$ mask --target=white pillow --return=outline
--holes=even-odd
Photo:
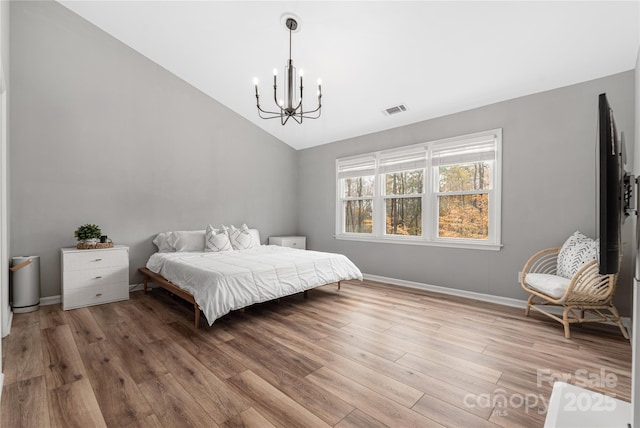
[[[261,244],[259,230],[257,229],[249,229],[250,234],[252,235],[253,241],[255,245],[253,246],[260,246]]]
[[[569,237],[562,247],[557,258],[557,275],[571,279],[580,268],[587,263],[598,258],[599,244],[599,240],[594,240],[576,231],[573,235]]]
[[[172,232],[164,232],[157,234],[152,243],[157,246],[158,252],[162,253],[167,252],[172,252],[176,250],[171,246],[169,242],[169,238]]]
[[[256,247],[260,245],[259,236],[259,232],[253,228],[254,233],[248,227],[245,223],[239,229],[232,225],[229,229],[224,226],[222,226],[227,232],[233,249],[238,250],[248,249]]]
[[[558,299],[564,295],[571,281],[567,278],[555,275],[536,273],[528,273],[525,277],[525,283],[532,288],[554,298]]]
[[[228,251],[233,250],[227,231],[223,229],[216,229],[209,225],[208,225],[205,232],[205,252],[215,252]]]
[[[176,252],[203,252],[205,248],[205,230],[200,230],[196,231],[178,231],[172,232],[167,242],[174,248]]]

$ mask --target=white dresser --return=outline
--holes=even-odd
[[[269,245],[276,245],[285,247],[294,248],[305,250],[306,248],[306,236],[270,236],[269,239]]]
[[[89,250],[81,250],[74,248],[61,248],[62,288],[62,306],[64,310],[129,299],[129,247],[117,245],[112,248]]]

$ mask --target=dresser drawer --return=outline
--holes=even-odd
[[[68,252],[63,254],[63,271],[90,270],[101,268],[119,266],[128,266],[128,250],[124,249],[102,250],[97,250],[93,251],[89,250],[74,252]]]
[[[63,309],[65,310],[87,306],[123,300],[127,300],[129,296],[128,282],[120,284],[108,284],[88,286],[83,288],[78,288],[65,291],[63,295]]]
[[[78,288],[101,285],[123,283],[128,283],[129,274],[128,270],[128,266],[122,266],[118,267],[108,267],[92,269],[67,271],[63,271],[63,283],[65,291]]]

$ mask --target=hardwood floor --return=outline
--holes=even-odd
[[[3,340],[4,380],[0,421],[3,427],[262,427],[481,427],[542,426],[553,381],[565,377],[568,381],[630,401],[631,346],[614,326],[573,326],[571,339],[565,339],[561,325],[534,314],[526,319],[524,310],[370,282],[346,282],[339,292],[333,284],[310,291],[308,300],[300,294],[234,312],[206,327],[194,331],[192,307],[156,288],[151,293],[134,292],[128,301],[62,312],[60,305],[45,306],[30,314],[15,314],[11,334]]]

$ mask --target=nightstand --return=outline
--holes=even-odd
[[[306,248],[306,236],[273,236],[269,238],[269,245],[274,245],[305,250]]]
[[[127,300],[129,296],[129,247],[117,245],[112,248],[88,250],[87,249],[61,248],[62,292],[62,306],[64,310],[123,300]]]

